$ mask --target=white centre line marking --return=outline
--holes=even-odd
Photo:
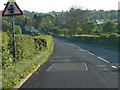
[[[64,59],[62,60],[52,60],[52,62],[62,62],[71,61],[69,60]]]
[[[99,67],[105,67],[105,65],[96,65]]]
[[[75,44],[71,44],[69,45],[73,45]]]
[[[85,65],[87,72],[88,70],[88,68],[85,62],[84,65]]]
[[[90,52],[87,52],[90,54],[94,56],[96,54],[94,54]]]
[[[64,60],[67,61],[71,61],[69,60]]]
[[[83,51],[87,51],[89,50],[79,49],[78,50]]]
[[[112,66],[112,67],[117,69],[117,67],[116,66]]]
[[[100,57],[96,57],[103,61],[109,63],[110,63],[110,62]]]
[[[55,64],[52,64],[48,69],[47,71],[51,71],[50,70],[53,66]]]
[[[72,56],[56,56],[53,58],[70,58]]]

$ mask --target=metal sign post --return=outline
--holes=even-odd
[[[12,24],[12,29],[13,33],[12,31],[13,41],[13,56],[15,62],[16,60],[16,44],[15,35],[14,22],[14,16],[11,16],[10,21]]]
[[[16,46],[15,35],[14,22],[14,16],[12,15],[10,19],[10,21],[12,24],[12,29],[13,33],[12,31],[13,41],[13,57],[15,62],[16,60]],[[14,6],[11,4],[9,8],[8,9],[8,10],[10,14],[14,14]]]
[[[15,35],[14,22],[14,16],[23,15],[23,13],[20,9],[16,2],[14,1],[16,0],[9,0],[7,3],[5,8],[3,12],[2,11],[2,16],[10,16],[11,18],[10,17],[10,21],[12,24],[12,29],[13,33],[12,31],[13,41],[13,57],[15,62],[16,60],[16,44]]]

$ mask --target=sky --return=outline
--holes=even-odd
[[[64,10],[62,11],[66,11],[70,9],[70,7],[74,6],[81,7],[83,8],[81,9],[87,9],[92,10],[96,9],[97,10],[103,9],[104,10],[117,10],[118,8],[118,3],[120,0],[16,0],[16,2],[21,9],[22,10],[26,10],[30,11],[39,12],[45,13],[53,11],[59,11],[57,12]],[[0,0],[0,10],[3,10],[5,8],[4,3],[6,3],[9,1],[7,0]]]

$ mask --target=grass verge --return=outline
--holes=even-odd
[[[18,85],[21,80],[25,78],[26,78],[26,77],[29,73],[34,72],[34,71],[38,66],[43,64],[48,58],[51,54],[53,50],[53,46],[51,49],[52,50],[46,50],[42,52],[41,52],[38,54],[34,55],[34,57],[30,57],[29,59],[25,59],[21,60],[18,61],[13,64],[13,68],[9,69],[7,69],[3,70],[2,77],[3,75],[2,80],[3,78],[2,82],[3,80],[2,84],[2,88],[4,89],[11,88],[16,85]]]

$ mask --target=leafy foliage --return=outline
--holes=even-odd
[[[16,35],[16,51],[17,55],[15,56],[17,56],[17,60],[25,58],[29,58],[27,57],[34,55],[35,51],[35,46],[34,42],[35,44],[33,37],[31,37],[27,35]]]
[[[31,36],[19,34],[16,35],[16,55],[17,57],[15,62],[13,59],[13,52],[12,37],[10,33],[3,32],[2,37],[3,40],[2,45],[2,60],[3,76],[3,87],[4,89],[9,88],[19,83],[19,81],[25,77],[30,73],[36,69],[37,67],[45,62],[50,54],[51,54],[54,47],[54,42],[53,44],[52,37],[50,36]]]
[[[3,20],[2,27],[2,31],[4,32],[8,32],[12,33],[13,32],[12,28],[12,24],[10,22]],[[22,28],[21,30],[20,26],[15,25],[14,30],[15,28],[15,33],[17,34],[21,34],[22,32]]]
[[[96,23],[92,21],[88,21],[85,25],[84,30],[86,33],[90,34],[96,31],[97,27]]]
[[[51,46],[53,46],[52,37],[48,36],[36,36],[34,37],[26,35],[19,34],[17,35],[16,36],[16,50],[17,56],[16,54],[16,59],[19,60],[26,58],[29,58],[30,56],[34,56],[34,54],[39,53],[41,51],[47,50],[51,49]],[[13,62],[13,45],[12,40],[13,42],[11,34],[9,34],[4,32],[2,38],[3,38],[2,42],[3,40],[2,45],[2,60],[3,68],[8,69],[6,68],[10,68]]]
[[[114,22],[110,21],[109,21],[105,23],[103,27],[103,32],[113,32],[117,31],[116,24]]]
[[[63,37],[66,38],[68,40],[70,40],[80,42],[92,44],[100,45],[109,47],[118,48],[119,46],[118,45],[118,41],[120,37],[117,33],[113,33],[109,34],[104,33],[104,34],[99,35],[101,36],[87,35],[74,36],[70,37]]]
[[[3,32],[3,34],[1,31],[2,35],[2,64],[3,68],[7,69],[12,67],[12,64],[13,60],[12,59],[13,57],[11,53],[11,48],[13,48],[9,45],[11,45],[11,41],[9,40],[11,40],[11,36],[9,36],[9,34]]]

